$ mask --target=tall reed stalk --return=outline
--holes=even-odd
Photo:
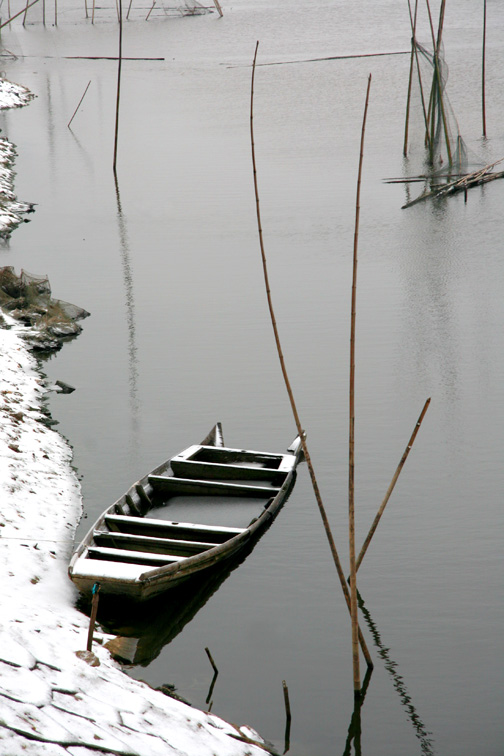
[[[483,31],[482,54],[482,115],[483,137],[487,137],[486,124],[486,114],[485,91],[486,52],[486,0],[483,1]]]
[[[358,262],[358,242],[360,211],[360,195],[364,147],[365,130],[367,115],[371,82],[372,77],[370,73],[368,80],[361,135],[359,164],[357,184],[353,260],[353,266],[351,308],[350,363],[349,410],[349,480],[348,485],[349,507],[349,542],[350,564],[350,588],[351,610],[354,695],[360,697],[360,673],[358,631],[358,613],[356,571],[355,538],[355,488],[354,484],[355,462],[355,350],[356,315],[357,274]]]
[[[257,221],[263,271],[265,285],[269,311],[278,355],[284,380],[296,426],[301,442],[306,463],[308,468],[313,489],[340,582],[349,612],[351,608],[350,594],[330,527],[306,441],[305,433],[302,427],[286,368],[273,306],[271,293],[263,238],[258,186],[254,139],[253,118],[254,85],[257,54],[259,42],[257,42],[255,50],[252,68],[250,105],[250,127],[252,159]],[[374,667],[363,636],[359,627],[359,641],[368,667]]]
[[[114,148],[113,171],[116,175],[118,136],[119,122],[120,89],[121,83],[122,52],[122,0],[118,0],[119,4],[119,40],[118,63],[117,89],[116,104],[116,114],[115,131]]]

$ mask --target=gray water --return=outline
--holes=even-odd
[[[403,160],[402,149],[409,55],[258,66],[256,74],[254,125],[263,226],[273,299],[286,362],[319,483],[342,560],[347,564],[348,354],[356,176],[367,76],[372,73],[361,198],[357,331],[356,507],[358,544],[364,539],[427,397],[433,397],[429,411],[359,574],[359,588],[376,633],[363,626],[375,665],[361,713],[361,736],[353,750],[371,756],[435,753],[444,756],[498,756],[504,752],[502,718],[503,536],[503,370],[504,184],[499,181],[444,200],[400,209],[422,186],[388,185],[381,180],[424,171],[421,130],[413,128],[410,158]],[[259,39],[259,64],[408,49],[411,34],[405,1],[235,0],[223,13],[191,18],[133,10],[124,31],[123,55],[164,60],[123,61],[117,195],[112,169],[117,63],[64,57],[117,55],[115,7],[99,8],[93,26],[83,12],[59,0],[57,29],[47,3],[45,29],[37,6],[2,32],[5,76],[29,87],[38,97],[26,108],[0,114],[2,133],[18,146],[16,189],[20,199],[37,203],[36,212],[0,251],[0,264],[49,275],[54,295],[90,310],[83,333],[43,366],[49,377],[75,385],[74,394],[51,397],[51,411],[75,450],[74,462],[82,481],[86,518],[80,530],[137,478],[170,455],[201,439],[219,419],[228,445],[282,451],[296,435],[267,313],[256,226],[249,137],[250,64]],[[219,668],[211,711],[231,721],[250,724],[283,751],[285,725],[282,680],[287,681],[292,711],[291,756],[343,754],[353,710],[350,623],[304,464],[289,502],[252,553],[150,665],[130,672],[155,685],[169,683],[203,709],[213,673],[204,650],[208,646]],[[459,0],[447,6],[444,41],[450,72],[448,93],[468,148],[485,163],[504,157],[503,14],[499,4],[488,3],[487,68],[487,141],[481,140],[480,85],[481,3]],[[66,127],[89,80],[90,88],[70,130]]]

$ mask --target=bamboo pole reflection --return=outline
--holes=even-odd
[[[121,205],[120,194],[117,176],[115,176],[115,185],[117,204],[117,214],[123,275],[124,281],[126,305],[126,318],[128,335],[129,391],[130,406],[133,430],[136,434],[138,427],[138,361],[136,341],[136,328],[135,309],[129,247],[127,233],[126,224]]]
[[[430,736],[432,733],[428,731],[418,714],[412,702],[406,685],[402,677],[397,670],[398,664],[390,656],[389,649],[383,643],[379,631],[363,601],[362,597],[358,591],[358,604],[373,638],[375,645],[387,671],[392,679],[394,688],[399,696],[401,704],[405,711],[412,725],[416,736],[420,741],[421,751],[424,756],[434,756],[433,742]],[[356,755],[359,756],[361,752],[356,750]],[[344,756],[350,751],[345,750]]]
[[[363,705],[373,669],[368,667],[362,685],[360,692],[360,696],[354,698],[354,707],[349,727],[343,756],[350,756],[352,749],[352,741],[354,746],[353,751],[356,756],[362,756],[361,743],[361,710]]]

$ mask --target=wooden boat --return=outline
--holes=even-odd
[[[285,453],[277,454],[224,447],[221,425],[217,424],[201,444],[193,445],[165,462],[135,484],[102,514],[87,534],[70,561],[69,577],[83,594],[91,594],[96,583],[100,584],[100,592],[119,595],[138,602],[158,595],[175,585],[235,554],[266,526],[277,513],[293,485],[296,467],[302,456],[301,438],[297,437]]]

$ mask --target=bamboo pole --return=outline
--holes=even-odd
[[[356,571],[358,571],[376,529],[387,504],[394,489],[396,483],[412,447],[431,400],[432,399],[428,398],[425,403],[409,441],[397,468],[384,498],[368,534],[362,547],[356,562]]]
[[[86,94],[91,83],[91,79],[88,83],[82,96],[67,126],[69,128]]]
[[[219,14],[219,17],[223,18],[223,14],[221,6],[219,2],[219,0],[214,0],[214,4]]]
[[[405,121],[405,130],[403,152],[404,157],[407,157],[408,145],[409,120],[411,98],[413,71],[415,58],[416,40],[416,24],[417,16],[418,0],[415,0],[415,13],[413,18],[411,11],[411,7],[410,0],[408,0],[408,5],[411,25],[412,29],[411,50],[410,66],[408,86],[407,101]]]
[[[425,103],[425,98],[418,52],[418,44],[416,38],[416,30],[418,3],[418,0],[415,3],[415,10],[414,17],[411,11],[410,1],[408,0],[410,17],[410,22],[412,30],[412,51],[416,64],[421,101],[425,127],[425,140],[430,151],[430,141],[429,128],[428,124],[429,120]],[[405,129],[404,153],[406,156],[407,146],[407,130]],[[410,68],[410,82],[409,87],[411,87],[411,80],[412,72]],[[409,104],[407,108],[407,114],[409,114]],[[409,119],[407,115],[407,124],[409,123]]]
[[[8,24],[14,20],[19,16],[24,13],[37,2],[39,1],[37,0],[33,0],[33,2],[32,2],[13,16],[11,17],[6,21],[0,24],[0,30],[6,26]]]
[[[132,5],[133,0],[130,0],[126,17],[127,21],[129,18],[129,16]]]
[[[269,311],[278,355],[284,380],[296,426],[301,442],[305,459],[309,472],[313,489],[328,541],[348,609],[350,610],[350,594],[322,500],[318,484],[297,409],[285,364],[272,302],[262,230],[255,153],[253,122],[253,106],[254,84],[257,54],[259,42],[257,42],[252,66],[250,112],[250,127],[252,159],[257,221],[263,271]],[[362,634],[359,628],[359,641],[368,666],[374,666]]]
[[[118,139],[119,117],[120,93],[121,77],[122,55],[122,0],[119,0],[119,40],[118,63],[117,91],[116,104],[116,116],[115,131],[114,148],[113,171],[116,176],[117,154]]]
[[[355,489],[354,482],[355,460],[355,352],[356,306],[358,256],[358,238],[360,211],[360,194],[364,147],[364,138],[371,82],[372,77],[370,73],[368,80],[361,135],[360,152],[357,185],[355,223],[353,255],[353,267],[351,309],[350,362],[349,419],[349,480],[348,484],[349,504],[349,542],[350,564],[350,587],[351,609],[353,670],[354,694],[356,698],[360,696],[360,675],[358,629],[358,616],[355,545]]]
[[[54,13],[55,11],[55,26],[59,25],[58,24],[58,9],[57,0],[55,0]]]
[[[26,6],[24,10],[24,15],[22,25],[25,26],[27,14],[27,11],[30,6],[29,5],[29,0],[26,0]]]
[[[429,16],[433,46],[433,64],[434,70],[429,110],[430,115],[431,127],[429,151],[430,157],[430,162],[434,163],[435,127],[436,105],[436,92],[437,95],[442,124],[444,133],[448,159],[450,166],[452,163],[452,154],[448,127],[443,97],[443,85],[439,62],[439,55],[441,47],[446,0],[441,1],[437,38],[434,33],[434,30],[430,8],[429,0],[426,0]]]
[[[92,13],[92,24],[94,24],[95,8],[96,0],[93,0]]]
[[[439,81],[439,101],[447,150],[449,162],[450,166],[453,162],[453,158],[451,149],[450,138],[446,116],[443,94],[442,82],[440,78],[441,76],[439,65],[439,54],[441,49],[442,35],[443,31],[446,0],[442,0],[440,10],[440,14],[438,26],[438,33],[436,53],[437,69]]]
[[[483,32],[482,55],[482,116],[483,136],[485,139],[487,135],[486,128],[486,115],[485,92],[485,80],[486,58],[486,0],[483,0]]]

